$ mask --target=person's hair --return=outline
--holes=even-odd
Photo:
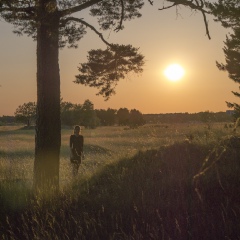
[[[74,128],[74,130],[79,130],[80,132],[81,129],[79,125],[76,125]]]

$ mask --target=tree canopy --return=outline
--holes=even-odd
[[[211,3],[208,5],[212,12],[216,18],[215,21],[220,21],[223,26],[227,28],[231,28],[232,32],[226,37],[225,45],[223,49],[225,56],[226,63],[221,63],[217,62],[217,66],[220,70],[227,71],[229,78],[235,82],[235,83],[240,84],[240,8],[240,4],[239,0],[218,0],[218,3]],[[227,102],[228,107],[234,108],[235,112],[235,118],[240,117],[240,104],[236,103]],[[236,97],[240,97],[240,93],[235,91],[231,91]]]
[[[88,63],[83,63],[79,68],[80,74],[76,76],[76,83],[83,84],[87,86],[101,88],[98,94],[102,96],[103,94],[107,101],[111,95],[115,93],[114,89],[120,79],[124,79],[129,72],[140,73],[143,71],[142,67],[144,63],[144,56],[138,53],[138,49],[133,47],[130,45],[118,45],[114,44],[116,45],[111,45],[105,50],[98,49],[89,51],[88,59]]]

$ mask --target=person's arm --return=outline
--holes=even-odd
[[[83,147],[83,136],[81,136],[80,147],[80,151],[82,152],[79,153],[80,159],[80,163],[81,165],[83,158],[84,160]]]
[[[81,156],[82,154],[82,159],[86,158],[85,157],[83,149],[84,143],[84,137],[82,137],[82,143],[81,150],[82,148]]]
[[[83,152],[84,139],[83,135],[82,138],[82,146],[81,147]]]
[[[74,154],[73,147],[73,143],[72,134],[70,137],[70,148],[71,156],[75,155]]]

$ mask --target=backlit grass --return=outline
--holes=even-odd
[[[0,191],[1,215],[0,239],[7,239],[179,239],[239,239],[240,219],[239,195],[240,153],[238,131],[233,138],[227,135],[233,135],[232,129],[224,128],[224,124],[214,124],[210,127],[200,124],[181,124],[177,125],[150,125],[135,129],[124,129],[124,127],[104,127],[91,130],[83,129],[82,133],[86,139],[84,148],[86,159],[82,162],[77,179],[72,179],[69,161],[69,137],[72,132],[71,128],[62,130],[62,143],[60,165],[60,179],[61,189],[59,195],[50,199],[46,199],[34,196],[31,191],[32,174],[34,155],[34,131],[8,128],[0,129],[0,139],[1,143],[0,152]]]

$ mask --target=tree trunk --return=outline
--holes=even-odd
[[[36,125],[35,148],[34,175],[34,189],[41,192],[51,191],[59,189],[59,160],[61,141],[60,103],[60,79],[58,58],[59,52],[58,44],[59,28],[59,20],[56,9],[45,7],[55,2],[51,0],[43,0],[39,2],[37,38],[37,114]]]

